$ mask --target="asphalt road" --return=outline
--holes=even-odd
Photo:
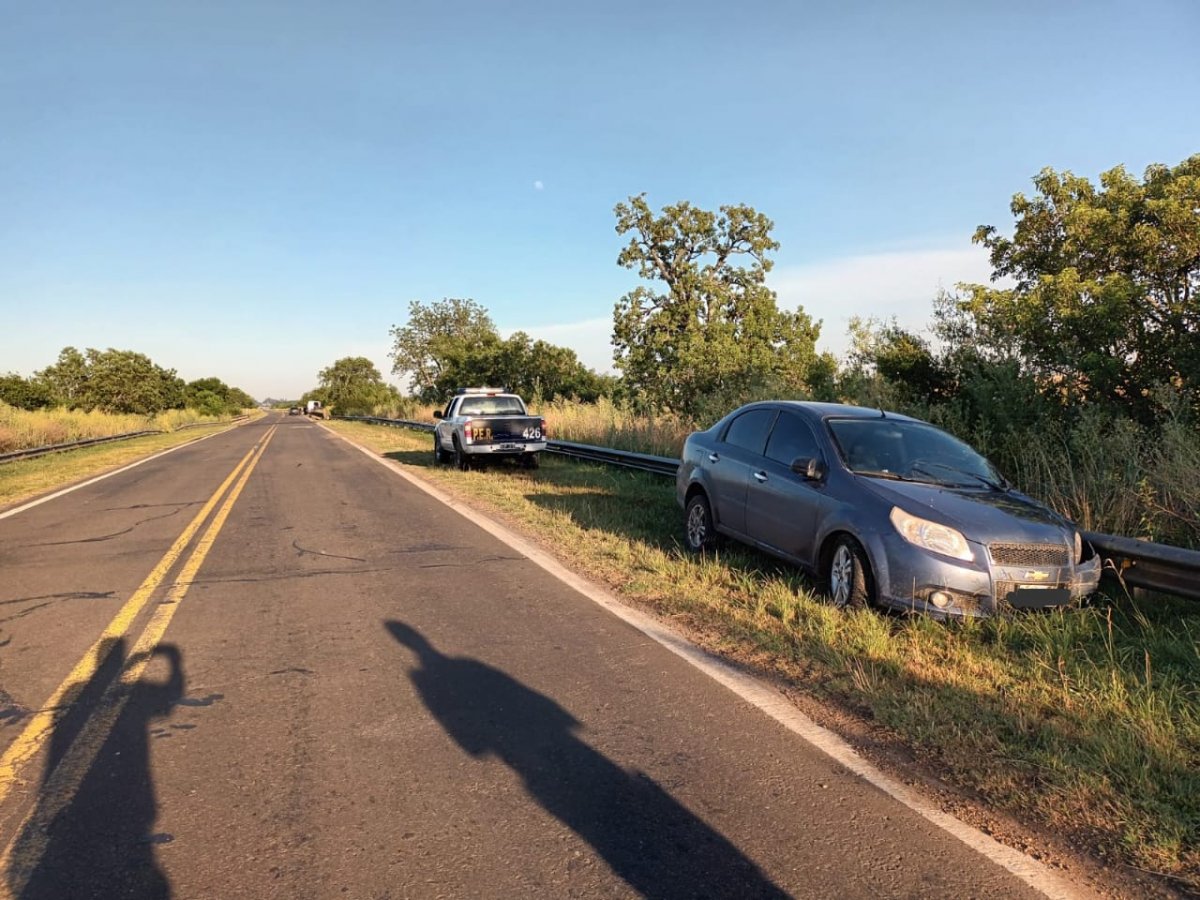
[[[1040,894],[816,750],[733,693],[554,578],[509,547],[313,422],[278,415],[232,430],[0,521],[0,841],[4,845],[2,897],[48,898],[821,897],[1032,897]]]

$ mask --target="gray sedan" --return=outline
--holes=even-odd
[[[875,605],[956,617],[986,616],[1006,608],[1038,608],[1066,605],[1097,590],[1101,561],[1072,523],[1035,500],[1012,489],[995,467],[967,444],[923,421],[894,413],[837,404],[773,401],[750,404],[730,413],[711,428],[688,436],[677,478],[677,500],[684,509],[686,546],[702,553],[725,535],[792,562],[822,580],[837,607]]]

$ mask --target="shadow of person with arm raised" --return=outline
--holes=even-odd
[[[413,628],[395,620],[384,624],[393,637],[416,655],[419,665],[408,674],[426,706],[452,738],[471,756],[494,755],[520,775],[530,795],[544,808],[589,843],[619,877],[644,896],[655,898],[778,898],[788,896],[727,839],[689,811],[643,773],[626,771],[574,735],[581,723],[551,699],[527,687],[502,672],[476,660],[444,656]]]
[[[157,814],[149,745],[153,720],[169,716],[186,689],[180,651],[173,645],[158,646],[151,655],[164,659],[169,670],[165,681],[140,680],[130,686],[118,682],[125,659],[122,645],[109,655],[105,666],[80,691],[69,714],[57,723],[35,809],[15,840],[7,877],[11,894],[21,900],[127,897],[142,900],[164,900],[171,896],[170,884],[157,863],[154,846],[170,841],[170,835],[152,833]]]

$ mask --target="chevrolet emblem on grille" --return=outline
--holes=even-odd
[[[1042,571],[1036,571],[1032,570],[1024,573],[1023,579],[1027,581],[1046,581],[1049,577],[1049,573]]]

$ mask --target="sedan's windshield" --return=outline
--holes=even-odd
[[[988,460],[962,441],[928,424],[880,417],[876,419],[830,419],[827,423],[843,460],[849,469],[858,474],[914,480],[953,486],[982,486],[997,490],[1007,487],[1005,479]]]

